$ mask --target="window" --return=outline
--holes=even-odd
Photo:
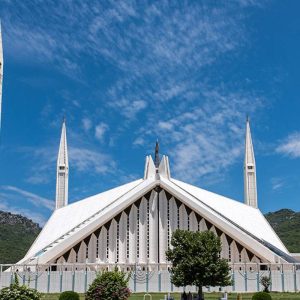
[[[99,237],[97,237],[96,242],[96,258],[100,257],[99,256]]]
[[[169,249],[170,245],[170,204],[168,199],[167,201],[167,246]]]
[[[255,168],[252,166],[248,166],[248,170],[251,170]]]
[[[149,258],[150,254],[150,250],[149,243],[150,235],[149,220],[150,215],[149,202],[151,201],[147,200],[147,258]]]
[[[136,241],[136,245],[138,245],[139,245],[139,238],[140,234],[139,229],[139,221],[140,217],[139,219],[140,213],[139,208],[137,208],[137,221],[136,225],[137,227],[136,231],[137,229]],[[136,249],[136,255],[138,259],[139,257],[139,247],[137,246]]]
[[[59,170],[65,170],[65,167],[63,166],[59,166]]]
[[[119,221],[117,224],[117,237],[116,244],[117,242],[116,247],[116,252],[117,250],[116,257],[116,261],[119,262],[119,241],[120,239],[119,234],[120,236],[119,231]]]
[[[107,259],[109,259],[109,230],[107,230],[107,240],[106,255]]]
[[[126,239],[126,253],[127,251],[126,256],[128,260],[129,257],[129,234],[130,228],[129,217],[129,213],[127,216],[127,224]]]

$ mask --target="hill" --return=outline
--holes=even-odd
[[[0,264],[11,263],[15,263],[22,259],[29,248],[41,230],[38,224],[37,224],[25,217],[7,212],[0,211]]]
[[[290,252],[299,253],[300,251],[300,212],[295,212],[289,209],[281,209],[281,210],[274,212],[267,213],[265,216],[275,231],[281,239],[286,246]]]

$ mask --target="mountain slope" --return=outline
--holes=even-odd
[[[300,212],[295,212],[289,209],[281,209],[281,210],[274,212],[267,213],[265,216],[271,225],[282,241],[286,246],[290,252],[299,253],[300,251]]]
[[[22,259],[29,248],[39,233],[41,229],[39,225],[30,220],[25,217],[7,212],[0,211],[0,264],[11,263],[15,263]]]

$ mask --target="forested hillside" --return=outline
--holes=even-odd
[[[7,212],[0,211],[0,263],[15,263],[22,259],[29,248],[39,233],[41,229],[38,224],[37,224],[25,217]]]

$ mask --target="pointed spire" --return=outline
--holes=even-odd
[[[159,152],[159,144],[157,139],[155,149],[155,160],[154,158],[155,167],[158,168],[160,163]]]
[[[253,145],[251,135],[250,125],[250,121],[248,116],[247,115],[246,128],[245,148],[244,171],[244,202],[248,205],[257,208],[257,195],[256,174],[256,166]]]
[[[2,107],[2,93],[3,75],[3,52],[2,39],[2,35],[1,20],[0,23],[0,133],[1,131]]]
[[[60,208],[67,205],[68,203],[68,175],[69,171],[68,156],[67,142],[66,133],[66,122],[64,117],[63,121],[61,135],[60,143],[57,162],[57,169],[56,192],[56,209]]]

